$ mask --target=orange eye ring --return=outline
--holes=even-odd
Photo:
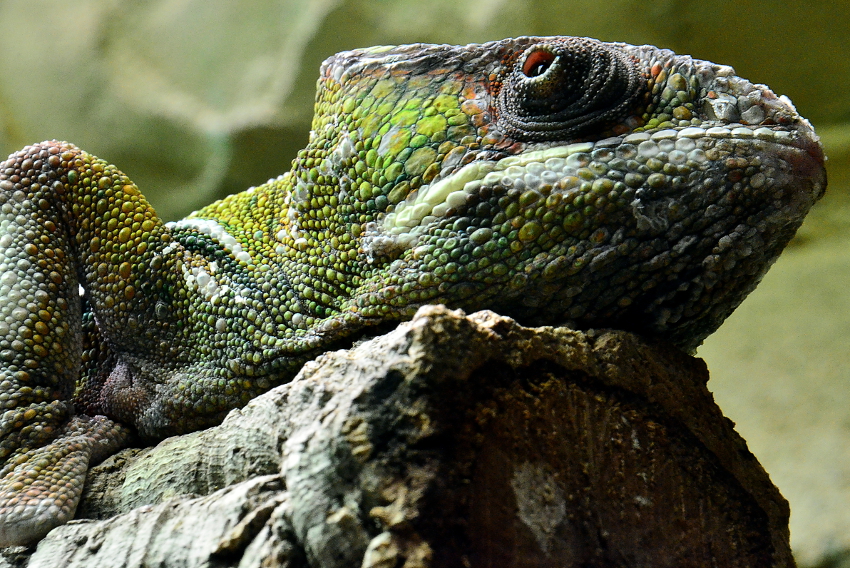
[[[529,78],[537,77],[543,75],[549,68],[556,58],[556,55],[549,51],[543,50],[537,50],[528,55],[528,56],[523,64],[522,73]]]

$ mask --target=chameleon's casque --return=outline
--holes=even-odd
[[[46,142],[23,149],[0,165],[0,461],[0,545],[32,542],[73,515],[89,464],[123,445],[131,429],[150,440],[209,426],[256,395],[290,379],[304,361],[372,324],[408,318],[423,304],[442,303],[469,311],[490,308],[530,325],[566,323],[582,327],[613,327],[659,337],[691,351],[717,327],[756,285],[825,189],[824,154],[810,125],[786,99],[736,76],[732,69],[651,47],[557,37],[513,39],[466,47],[425,45],[374,48],[337,54],[322,65],[310,142],[283,176],[209,206],[176,223],[163,224],[131,181],[114,167],[64,142]]]

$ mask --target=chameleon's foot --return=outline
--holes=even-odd
[[[120,449],[128,439],[129,431],[124,427],[102,416],[78,416],[73,419],[50,444],[12,456],[0,473],[0,546],[7,546],[29,544],[42,538],[52,529],[71,519],[79,501],[89,465]]]

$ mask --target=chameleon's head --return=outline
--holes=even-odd
[[[655,48],[603,43],[585,38],[518,38],[464,47],[418,45],[367,49],[338,54],[323,64],[311,143],[295,164],[302,191],[335,191],[334,208],[346,230],[358,237],[358,262],[371,263],[376,274],[357,290],[349,308],[364,316],[385,314],[389,305],[403,312],[423,303],[442,301],[464,308],[491,307],[530,323],[570,321],[582,326],[611,326],[664,336],[691,350],[720,324],[756,284],[802,222],[804,215],[825,189],[824,156],[814,132],[787,99],[735,76],[732,69]]]

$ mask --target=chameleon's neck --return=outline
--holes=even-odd
[[[194,257],[221,258],[213,267],[221,276],[209,273],[209,268],[202,268],[203,287],[198,287],[197,273],[188,279],[199,296],[211,300],[223,290],[224,280],[262,282],[268,289],[263,291],[262,304],[267,306],[277,300],[279,306],[266,333],[279,339],[291,338],[293,334],[308,334],[323,320],[338,316],[372,267],[361,258],[360,236],[362,229],[351,186],[322,161],[311,158],[309,148],[301,151],[287,174],[212,204],[169,226],[175,239],[188,248],[194,247]],[[242,311],[235,306],[233,312],[240,316]],[[212,242],[223,250],[213,250]]]

